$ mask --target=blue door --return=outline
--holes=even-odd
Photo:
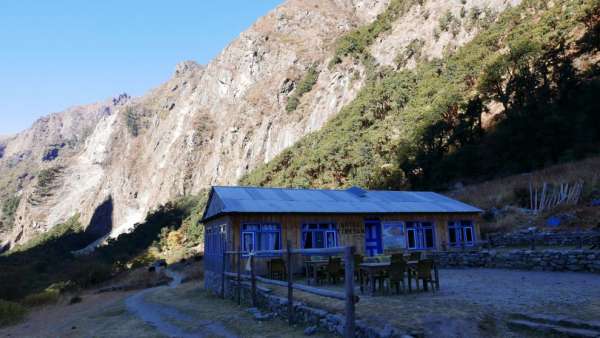
[[[365,220],[365,251],[368,256],[372,256],[383,253],[382,242],[382,235],[381,222],[378,220]]]

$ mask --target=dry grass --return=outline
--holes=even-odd
[[[507,206],[519,207],[519,199],[517,195],[519,191],[528,191],[531,183],[535,187],[541,187],[545,182],[550,184],[571,183],[579,181],[584,181],[584,189],[582,199],[578,206],[562,206],[554,210],[548,211],[538,216],[528,215],[515,209],[507,208],[501,218],[490,221],[483,221],[481,225],[483,232],[504,231],[526,226],[542,226],[547,216],[558,213],[571,213],[575,215],[574,221],[566,224],[566,226],[575,226],[584,228],[596,226],[600,215],[600,210],[586,206],[591,198],[600,198],[600,157],[593,157],[581,161],[557,165],[529,173],[510,176],[477,184],[467,186],[462,189],[450,192],[449,195],[462,201],[479,207],[485,210],[489,210],[493,208],[501,209]]]
[[[529,173],[511,176],[482,183],[468,186],[461,190],[452,192],[450,195],[465,202],[479,206],[480,208],[487,209],[494,207],[501,207],[508,204],[514,203],[514,194],[516,189],[528,189],[530,182],[535,186],[541,186],[544,182],[553,183],[584,181],[585,193],[590,193],[592,189],[597,189],[600,184],[600,157],[594,157],[581,161],[557,165]]]
[[[126,272],[118,276],[111,281],[111,285],[121,286],[126,290],[131,290],[142,289],[167,284],[171,279],[163,271],[157,272],[149,272],[147,268],[138,268],[131,271]]]

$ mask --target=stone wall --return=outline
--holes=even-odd
[[[490,235],[489,239],[492,246],[497,247],[530,246],[533,238],[536,245],[557,246],[572,246],[576,247],[581,244],[581,245],[586,246],[591,245],[600,241],[600,231],[594,230],[588,230],[590,231],[567,232],[551,232],[547,231],[541,232],[520,231],[506,234]]]
[[[345,316],[338,313],[332,313],[322,309],[312,307],[302,302],[294,301],[294,323],[307,326],[305,333],[309,335],[317,331],[324,331],[338,335],[343,337],[345,322]],[[265,291],[257,290],[257,298],[258,306],[261,310],[254,308],[249,309],[249,312],[253,313],[257,320],[266,320],[278,317],[287,321],[288,315],[288,302],[287,298],[278,296]],[[423,337],[423,333],[419,331],[408,331],[395,328],[388,324],[383,327],[375,327],[367,325],[364,321],[359,319],[355,320],[356,338],[400,338]],[[251,293],[249,287],[246,286],[241,288],[241,298],[242,304],[251,304]],[[225,296],[231,300],[236,300],[237,295],[231,283],[227,283]]]
[[[545,271],[566,271],[589,272],[600,273],[600,251],[594,250],[513,250],[506,251],[493,250],[471,251],[470,252],[448,251],[438,253],[439,267],[477,267],[496,268],[519,269]]]

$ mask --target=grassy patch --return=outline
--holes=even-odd
[[[11,229],[13,224],[14,224],[14,220],[15,214],[19,206],[21,198],[16,195],[12,195],[2,202],[2,214],[4,219],[2,223],[8,225],[4,228]]]
[[[17,303],[6,301],[0,299],[0,327],[15,324],[22,320],[25,316],[27,312],[26,308],[21,305]]]
[[[37,293],[31,294],[25,297],[22,302],[25,305],[31,307],[46,305],[53,304],[57,303],[60,295],[59,291],[55,289],[48,289]]]
[[[79,215],[75,215],[64,223],[59,224],[55,226],[48,231],[40,234],[24,244],[16,246],[11,252],[25,251],[50,241],[58,239],[67,235],[81,232],[83,230],[83,226],[79,221]]]

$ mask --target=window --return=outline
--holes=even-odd
[[[448,223],[449,239],[449,245],[455,247],[466,246],[470,246],[474,245],[475,241],[474,226],[472,221],[468,220],[463,220],[461,221],[451,221]]]
[[[435,233],[433,225],[431,222],[406,222],[406,230],[408,242],[408,249],[422,250],[423,249],[433,249],[435,246]]]
[[[337,233],[335,225],[331,223],[311,223],[307,224],[303,224],[302,229],[302,248],[322,248],[337,247]]]
[[[281,228],[280,224],[268,223],[263,224],[255,223],[242,224],[241,243],[242,251],[247,252],[266,250],[281,250]]]

